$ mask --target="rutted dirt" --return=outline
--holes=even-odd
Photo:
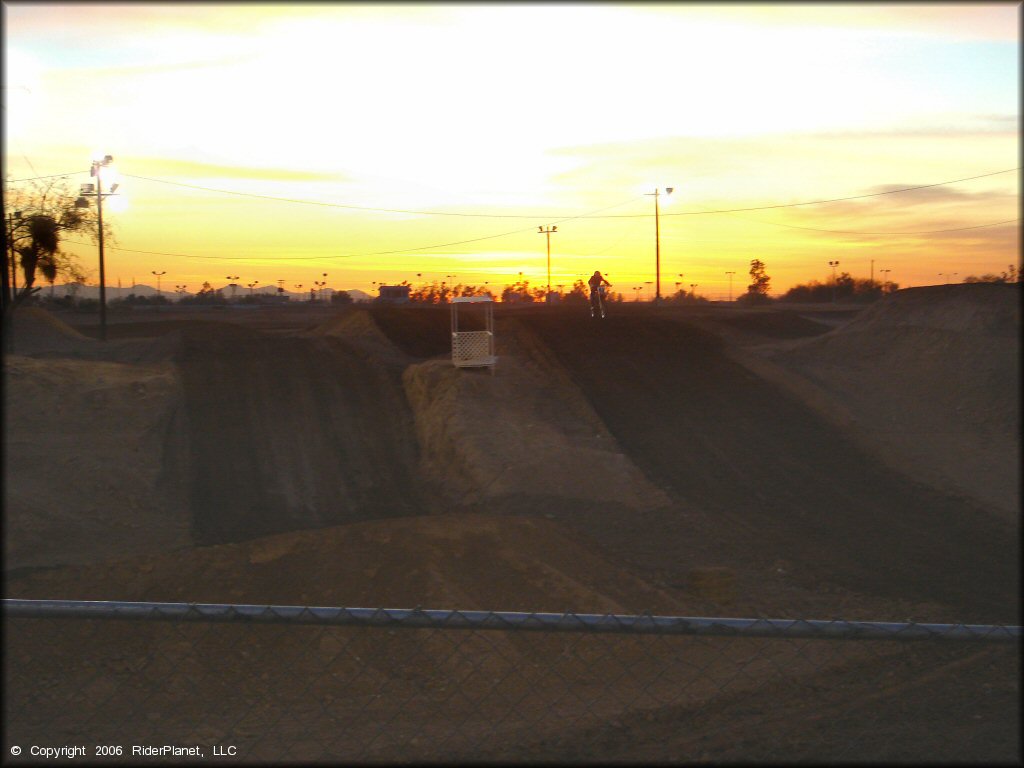
[[[273,336],[232,326],[204,326],[184,329],[178,364],[182,375],[190,455],[190,503],[197,540],[204,543],[239,541],[270,533],[422,513],[423,494],[417,485],[417,449],[400,381],[401,361],[338,335]]]
[[[448,308],[347,309],[336,313],[210,314],[113,325],[102,345],[49,316],[33,313],[5,365],[6,445],[6,596],[457,608],[1018,623],[1019,556],[1014,515],[1020,492],[1005,463],[989,464],[988,494],[970,491],[967,474],[935,480],[993,434],[1019,452],[1019,410],[987,411],[977,403],[1017,403],[1018,361],[1006,352],[1015,327],[1009,308],[985,315],[936,312],[951,328],[907,329],[906,316],[921,312],[901,295],[837,322],[791,313],[679,312],[616,305],[603,323],[567,307],[498,308],[496,372],[455,370],[449,363]],[[810,715],[800,685],[695,711],[609,709],[601,718],[515,737],[532,759],[751,756],[729,730],[738,722],[746,739],[781,727],[764,713],[780,701],[793,724]],[[927,702],[944,699],[946,730],[978,713],[957,710],[943,695],[1001,670],[980,659],[925,680],[920,662],[891,687],[911,686],[902,728],[919,747],[934,741]],[[949,404],[972,404],[953,427],[971,438],[934,441],[914,458],[912,438],[886,452],[865,387],[870,369],[889,375],[907,434],[923,438]],[[815,674],[834,677],[850,698],[834,705],[851,724],[876,693],[868,682],[881,660],[859,656]],[[388,662],[384,644],[359,649],[381,655],[374,674],[411,697],[424,670]],[[286,632],[258,649],[267,669],[303,654]],[[998,757],[1019,750],[1019,738],[998,723],[987,737]],[[430,641],[409,658],[448,664],[451,646]],[[735,576],[735,588],[712,593],[699,586],[702,572]],[[863,330],[889,335],[891,356],[871,355]],[[100,647],[131,646],[122,622]],[[944,395],[927,388],[941,373],[955,369]],[[784,728],[794,744],[808,744],[812,728]],[[211,681],[230,673],[219,663],[194,672]],[[927,300],[960,306],[964,295],[933,293]],[[700,726],[707,739],[677,729],[680,719]],[[846,410],[835,417],[823,416],[841,392]],[[910,355],[910,349],[933,342],[942,353]],[[913,392],[948,400],[922,407]],[[964,728],[962,744],[977,744],[977,729]],[[529,658],[502,639],[502,653]],[[997,722],[1004,705],[982,715]],[[592,685],[584,670],[572,685]],[[997,675],[992,690],[1009,691]]]
[[[796,563],[805,587],[827,580],[856,591],[950,603],[971,617],[999,616],[1001,621],[1016,621],[1019,548],[1011,528],[983,508],[916,484],[880,463],[793,397],[758,378],[728,357],[719,338],[684,322],[623,311],[599,325],[586,318],[558,318],[538,312],[523,316],[523,321],[540,336],[570,373],[626,452],[661,487],[689,509],[702,511],[701,535],[719,536],[726,527],[733,542],[750,550]]]

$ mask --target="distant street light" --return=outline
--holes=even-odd
[[[160,278],[167,273],[164,271],[156,272],[158,271],[151,271],[157,277],[158,289],[158,297],[162,297],[161,286],[161,282]]]
[[[644,285],[647,286],[651,286],[653,281],[645,281]],[[657,301],[657,297],[655,297],[655,301]]]
[[[891,269],[881,269],[880,273],[884,274],[882,288],[883,292],[887,292],[887,288],[889,280],[888,279],[888,273],[891,272]]]
[[[252,296],[253,295],[255,286],[258,285],[259,281],[255,281],[246,285],[248,286],[250,290],[250,296]]]
[[[179,302],[186,292],[187,285],[175,285],[176,292],[179,296]]]
[[[726,273],[729,277],[729,301],[731,304],[733,295],[732,291],[732,287],[733,275],[736,273],[733,271],[726,271]]]
[[[642,289],[642,286],[637,286],[632,289],[636,292],[635,298],[635,302],[639,302],[640,301],[639,297],[639,293]]]
[[[655,302],[660,301],[660,239],[659,216],[659,197],[661,193],[660,189],[656,188],[653,193],[644,193],[647,195],[653,195],[655,200],[656,247],[656,268],[655,272],[656,284],[656,291]],[[673,191],[674,187],[668,187],[664,189],[666,195],[670,195]]]
[[[104,193],[102,189],[102,169],[110,166],[113,160],[112,155],[104,155],[102,159],[93,159],[89,174],[97,180],[95,184],[81,184],[81,195],[76,201],[76,207],[84,208],[88,207],[88,200],[84,195],[95,193],[97,209],[99,267],[99,298],[100,320],[100,337],[104,342],[107,338],[106,329],[106,304],[105,279],[104,239],[102,209],[102,202],[104,197],[115,194],[118,184],[112,183],[108,192]]]
[[[315,290],[319,293],[323,288],[326,284],[326,281],[314,281]]]
[[[695,294],[695,288],[696,288],[698,284],[693,283],[695,284],[690,284],[691,292],[691,297],[696,299]]]
[[[546,301],[550,301],[551,285],[551,261],[550,236],[552,233],[557,232],[557,226],[550,226],[546,228],[542,226],[538,226],[538,232],[546,235],[547,245],[547,288]]]
[[[827,262],[832,269],[832,303],[835,303],[836,299],[836,276],[835,272],[836,268],[839,264],[838,260],[834,261]]]
[[[299,294],[301,301],[301,290],[303,286],[302,284],[295,284],[295,286],[294,286]]]
[[[230,286],[232,290],[232,299],[234,300],[236,298],[237,284],[233,283],[241,278],[236,275],[237,276],[226,276],[227,280],[231,281]]]

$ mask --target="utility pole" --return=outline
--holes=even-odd
[[[557,232],[557,226],[550,226],[548,227],[538,226],[538,233],[546,234],[547,246],[547,292],[545,296],[545,301],[550,304],[551,284],[551,260],[550,237],[552,233]]]
[[[105,342],[107,338],[106,317],[105,267],[104,248],[104,236],[102,210],[102,201],[104,196],[114,194],[119,184],[115,182],[110,186],[110,191],[105,194],[102,190],[102,168],[110,165],[113,160],[112,155],[106,155],[101,159],[94,159],[91,166],[90,175],[96,179],[95,192],[97,208],[99,265],[99,299],[100,321],[100,339]],[[88,185],[82,184],[81,195],[76,202],[76,207],[88,208],[88,202],[84,195],[89,194]]]
[[[732,303],[733,275],[736,273],[733,271],[727,271],[726,273],[729,277],[729,302]]]
[[[654,196],[655,200],[656,248],[656,273],[655,277],[656,289],[654,302],[660,303],[660,236],[659,213],[659,203],[660,189],[656,188],[653,193],[645,193],[645,194]],[[667,187],[664,192],[669,195],[673,192],[673,187]]]

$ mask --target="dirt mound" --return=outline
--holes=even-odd
[[[85,360],[38,358],[8,355],[4,362],[5,464],[5,568],[93,561],[145,552],[160,552],[189,544],[188,521],[180,489],[182,484],[180,444],[172,438],[180,429],[181,384],[172,365],[164,364],[144,366]]]
[[[75,353],[96,345],[95,341],[80,333],[44,309],[29,306],[17,309],[4,321],[11,326],[4,331],[9,345],[6,352],[26,355],[33,354]]]
[[[899,292],[877,303],[846,325],[817,338],[762,348],[757,352],[811,382],[847,413],[855,431],[891,465],[932,486],[970,497],[1011,521],[1016,521],[1020,502],[1020,286],[995,284],[966,284],[910,289]]]
[[[807,587],[829,581],[870,594],[944,602],[957,607],[961,614],[1005,621],[1017,615],[1019,549],[1008,527],[965,500],[927,489],[892,471],[800,402],[731,361],[723,341],[687,323],[623,309],[603,323],[536,312],[521,314],[521,319],[550,348],[630,458],[673,499],[700,513],[691,530],[714,540],[722,537],[755,553],[796,563],[793,575]],[[669,526],[622,533],[639,540]]]
[[[384,306],[373,307],[370,311],[374,322],[388,337],[392,342],[409,355],[420,358],[427,358],[451,354],[452,345],[451,332],[451,313],[450,306]],[[472,321],[480,319],[474,314],[463,313],[459,320],[464,329],[473,330]]]
[[[855,331],[859,328],[873,328],[913,326],[969,333],[985,333],[997,336],[1019,336],[1021,291],[1020,284],[975,283],[969,284],[930,286],[900,290],[867,308],[849,325],[839,331]]]
[[[343,325],[306,336],[276,336],[227,324],[211,324],[185,332],[178,363],[182,374],[189,452],[189,497],[196,534],[205,544],[236,541],[283,531],[325,526],[372,518],[412,515],[430,506],[417,478],[418,456],[411,416],[400,385],[402,361],[358,314],[343,319]],[[342,331],[359,331],[346,337]]]
[[[19,739],[40,738],[57,723],[66,731],[105,740],[150,725],[169,743],[236,743],[259,762],[273,761],[275,749],[299,740],[339,752],[373,746],[387,762],[425,752],[405,746],[408,736],[422,741],[430,758],[467,758],[499,743],[508,754],[532,740],[571,737],[574,729],[596,728],[630,713],[658,711],[668,700],[696,706],[730,691],[757,690],[783,666],[790,678],[802,678],[852,660],[824,644],[795,651],[787,644],[749,645],[730,646],[680,638],[669,647],[665,638],[537,633],[465,632],[228,624],[206,625],[107,621],[77,623],[73,631],[54,631],[46,621],[22,622],[8,640],[8,670],[32,669],[47,693],[13,707],[8,730]],[[706,615],[707,606],[676,593],[652,588],[591,549],[577,533],[535,518],[448,515],[363,523],[90,568],[66,568],[8,580],[7,595],[22,598],[154,600],[381,607],[410,607],[526,611]],[[89,700],[89,706],[67,707],[64,688]],[[282,711],[295,715],[298,732],[282,719]]]
[[[636,468],[550,353],[513,319],[499,323],[499,363],[494,371],[455,368],[448,359],[433,360],[408,367],[403,376],[406,394],[412,407],[426,468],[451,502],[490,511],[536,514],[570,502],[578,508],[616,506],[625,513],[668,505],[669,499]]]
[[[355,523],[313,531],[290,532],[239,543],[197,548],[186,552],[129,559],[113,564],[63,568],[24,575],[7,582],[8,597],[39,598],[177,601],[446,608],[519,611],[634,612],[688,613],[707,606],[695,600],[650,586],[597,553],[576,534],[544,518],[479,515],[440,515]]]

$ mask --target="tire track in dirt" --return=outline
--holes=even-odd
[[[339,337],[272,336],[236,326],[204,324],[184,330],[178,361],[183,380],[190,461],[189,494],[195,537],[203,545],[239,541],[279,532],[421,513],[424,497],[417,473],[417,449],[411,418],[401,387],[400,372]]]
[[[751,550],[802,564],[803,579],[833,581],[855,590],[895,597],[944,602],[961,608],[965,620],[1017,622],[1019,544],[1006,527],[983,510],[912,483],[875,461],[808,409],[728,359],[718,338],[683,322],[622,309],[603,323],[564,314],[524,313],[521,318],[555,353],[630,457],[672,496],[721,520],[723,536],[744,538]]]

